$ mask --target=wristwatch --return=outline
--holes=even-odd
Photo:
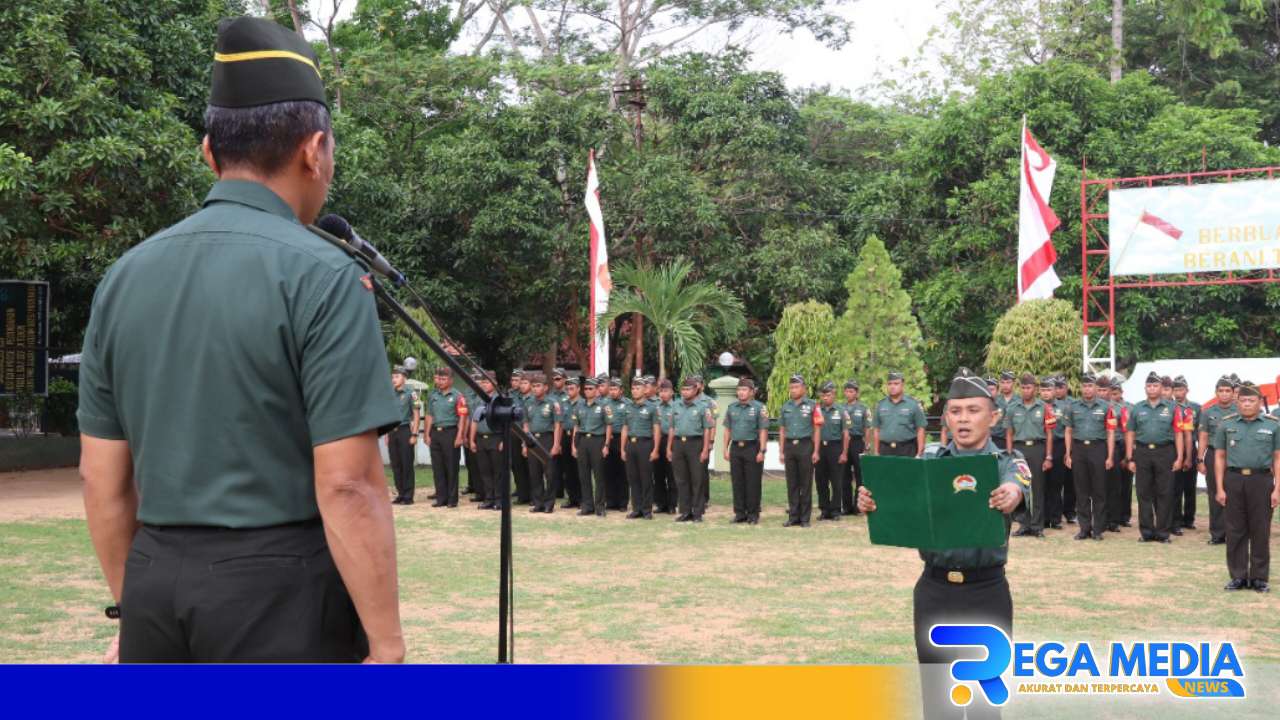
[[[119,620],[121,616],[121,611],[119,605],[117,604],[105,607],[104,611],[107,618],[113,620]]]

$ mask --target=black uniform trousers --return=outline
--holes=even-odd
[[[415,488],[414,465],[414,445],[410,443],[410,425],[406,423],[399,426],[388,434],[388,454],[398,500],[409,501],[413,500]]]
[[[538,508],[548,512],[552,511],[554,507],[556,494],[555,489],[557,478],[552,471],[551,465],[543,461],[530,449],[526,457],[528,472],[531,501],[534,508]],[[554,432],[531,433],[541,446],[549,453],[554,439]]]
[[[865,441],[862,435],[851,435],[848,453],[848,461],[844,465],[840,485],[840,501],[842,514],[853,515],[859,514],[856,505],[856,488],[862,487],[861,456],[865,449]]]
[[[674,513],[677,505],[678,493],[671,461],[668,455],[666,439],[666,433],[658,441],[658,459],[653,463],[654,479],[654,496],[658,511]]]
[[[1046,472],[1042,469],[1046,454],[1044,439],[1030,441],[1014,441],[1013,447],[1022,454],[1031,472],[1031,506],[1021,511],[1023,526],[1034,531],[1042,531],[1046,525],[1046,517],[1045,513],[1047,490]]]
[[[644,514],[651,514],[653,510],[653,461],[649,458],[653,452],[655,440],[651,437],[628,436],[626,470],[632,511]]]
[[[841,500],[840,495],[840,483],[846,464],[839,461],[843,445],[843,440],[820,440],[818,451],[818,462],[815,468],[815,475],[820,516],[826,518],[839,516]]]
[[[578,474],[581,488],[581,510],[585,513],[605,514],[605,464],[602,452],[604,445],[604,436],[600,434],[587,434],[579,433],[576,441]]]
[[[454,445],[458,430],[456,426],[439,427],[433,425],[430,431],[429,444],[437,503],[457,506],[459,494],[458,482],[459,476],[460,448]]]
[[[615,510],[625,510],[628,503],[628,495],[625,464],[621,457],[620,446],[620,430],[615,429],[608,445],[609,451],[605,461],[607,484],[607,508]]]
[[[569,448],[569,441],[566,433],[562,438],[562,453],[553,459],[553,467],[565,496],[568,507],[580,506],[581,497],[581,486],[579,478],[576,459],[571,455]]]
[[[477,449],[474,454],[476,462],[475,483],[474,488],[485,502],[497,504],[501,502],[500,480],[507,458],[506,448],[498,449],[502,442],[502,435],[494,433],[477,433],[476,438]]]
[[[918,445],[915,438],[907,441],[893,442],[880,441],[878,444],[878,455],[887,456],[916,457],[918,453]]]
[[[1176,455],[1176,447],[1171,443],[1153,447],[1143,443],[1136,443],[1133,458],[1136,467],[1135,480],[1138,502],[1140,532],[1143,538],[1159,540],[1167,539],[1170,534],[1173,511],[1173,476],[1172,465]]]
[[[1215,456],[1216,450],[1210,445],[1207,449],[1205,456],[1205,469],[1206,493],[1209,512],[1209,538],[1216,541],[1225,541],[1226,533],[1225,508],[1215,500],[1218,487],[1215,465]]]
[[[1107,440],[1074,440],[1072,450],[1072,466],[1071,470],[1075,487],[1077,519],[1080,532],[1100,536],[1104,532],[1107,521],[1105,509],[1107,484],[1105,463],[1107,454]]]
[[[529,504],[531,500],[528,465],[524,460],[522,452],[524,445],[523,440],[513,434],[512,438],[513,446],[513,456],[515,460],[512,464],[512,472],[515,488],[514,492],[517,504]]]
[[[1113,457],[1114,463],[1112,469],[1108,471],[1106,507],[1108,525],[1117,525],[1130,522],[1131,518],[1132,494],[1132,475],[1123,459],[1125,455],[1124,441],[1117,441],[1113,448]]]
[[[1226,514],[1226,553],[1228,568],[1232,579],[1246,579],[1265,582],[1269,580],[1269,545],[1273,512],[1269,499],[1275,485],[1270,467],[1261,469],[1253,469],[1248,477],[1237,468],[1227,468],[1223,482],[1227,497]]]
[[[678,508],[681,515],[688,515],[692,517],[701,517],[705,509],[705,503],[702,485],[705,480],[703,472],[703,461],[700,456],[704,445],[704,437],[700,435],[674,437],[672,464],[676,479],[678,503]]]
[[[479,494],[480,490],[480,483],[473,478],[477,471],[477,461],[468,444],[464,443],[462,450],[462,461],[466,468],[468,473],[467,485],[461,492],[467,494]]]
[[[1065,438],[1054,437],[1053,442],[1053,463],[1046,475],[1046,487],[1045,520],[1046,526],[1061,523],[1065,516],[1075,517],[1075,501],[1074,484],[1070,476],[1071,471],[1065,467]]]
[[[951,702],[950,693],[955,683],[951,676],[950,664],[955,660],[973,658],[973,648],[937,648],[930,643],[928,635],[933,624],[990,624],[1001,628],[1011,636],[1013,609],[1010,589],[1002,568],[989,568],[978,571],[964,570],[966,577],[963,583],[952,583],[927,566],[915,586],[913,596],[913,617],[918,661],[920,665],[924,719],[999,718],[999,708],[989,705],[980,689],[975,691],[971,703],[966,707],[957,707]],[[976,571],[983,579],[970,581]]]
[[[759,441],[733,441],[729,449],[733,507],[735,519],[758,519],[760,512],[763,466],[763,462],[757,462],[756,458],[760,451]]]
[[[1194,525],[1197,499],[1197,482],[1198,472],[1194,461],[1189,469],[1176,471],[1174,475],[1173,525],[1181,527],[1190,527]],[[1188,457],[1194,458],[1198,456],[1194,439]]]
[[[812,438],[803,438],[793,439],[789,438],[782,449],[788,496],[788,520],[793,523],[806,523],[810,521],[812,506],[812,492],[814,481],[814,466],[812,460],[814,446]]]
[[[354,606],[331,557],[319,518],[313,521],[256,529],[144,525],[136,534],[126,561],[120,617],[120,661],[130,663],[206,662],[360,662],[368,655],[368,644]]]

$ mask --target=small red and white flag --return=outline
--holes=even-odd
[[[1140,233],[1148,238],[1159,240],[1174,241],[1178,240],[1182,234],[1182,230],[1161,218],[1150,213],[1144,209],[1135,231],[1135,235]]]
[[[598,317],[607,312],[612,284],[608,267],[608,256],[604,225],[599,197],[599,182],[594,163],[594,150],[589,150],[587,183],[584,202],[589,218],[591,304],[592,312],[590,322],[590,365],[589,372],[592,376],[609,372],[608,333],[606,328],[597,328]]]
[[[1019,213],[1018,270],[1018,301],[1053,297],[1053,291],[1061,284],[1053,267],[1057,257],[1050,235],[1060,226],[1060,221],[1047,202],[1056,172],[1056,163],[1039,145],[1026,127],[1024,118],[1022,130]]]

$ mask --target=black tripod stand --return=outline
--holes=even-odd
[[[514,452],[512,438],[519,436],[531,453],[550,466],[550,454],[537,440],[523,429],[523,409],[510,398],[496,393],[490,395],[484,391],[458,359],[451,355],[411,316],[403,305],[372,275],[369,279],[376,297],[437,355],[451,370],[483,400],[484,404],[476,419],[483,419],[501,436],[507,460],[499,474],[500,496],[500,559],[498,663],[512,663],[514,633],[511,503],[511,464],[521,457]],[[307,226],[310,230],[341,249],[367,270],[371,270],[369,261],[343,240],[314,226]],[[406,284],[401,284],[426,310],[426,304],[418,294]],[[464,355],[463,359],[475,369],[480,369],[476,363]]]

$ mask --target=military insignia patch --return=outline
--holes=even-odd
[[[977,480],[971,475],[965,474],[957,476],[953,480],[953,487],[956,494],[963,491],[976,492]]]
[[[371,292],[373,291],[372,279],[370,274],[365,274],[358,279],[366,291]]]
[[[1032,475],[1031,471],[1025,460],[1017,458],[1014,462],[1014,468],[1017,481],[1025,487],[1030,487]]]

